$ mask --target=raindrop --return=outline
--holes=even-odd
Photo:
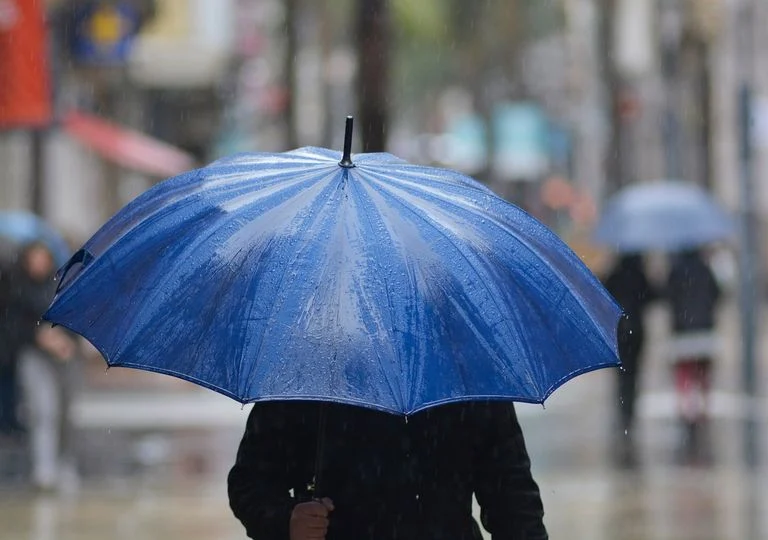
[[[625,429],[624,431],[624,435],[627,436],[628,436],[628,429]]]

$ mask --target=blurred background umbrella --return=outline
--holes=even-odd
[[[638,252],[656,250],[671,251],[695,247],[732,238],[736,231],[735,224],[729,215],[705,190],[694,184],[681,181],[672,180],[643,183],[624,188],[609,199],[595,229],[594,237],[596,241],[620,252]]]
[[[618,364],[615,335],[620,309],[576,255],[549,229],[473,180],[456,172],[411,165],[389,154],[360,154],[350,161],[351,123],[344,153],[309,147],[281,154],[241,154],[160,183],[124,208],[87,242],[60,274],[60,289],[45,318],[83,335],[101,351],[108,363],[176,375],[244,402],[280,399],[303,399],[355,404],[406,415],[439,403],[472,399],[510,399],[540,403],[562,383],[581,373]]]
[[[8,252],[11,247],[17,247],[23,244],[40,241],[46,244],[53,254],[56,263],[60,266],[66,263],[70,257],[71,251],[65,239],[48,223],[40,217],[30,212],[17,210],[19,211],[0,211],[0,241],[5,240],[3,252]]]

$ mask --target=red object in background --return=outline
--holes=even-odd
[[[0,0],[0,129],[40,127],[50,124],[52,117],[52,104],[48,58],[47,30],[44,18],[44,0]]]
[[[155,177],[167,177],[179,174],[195,167],[195,160],[191,155],[176,147],[136,131],[127,129],[96,116],[76,111],[65,114],[62,123],[65,132],[103,157],[124,167]]]
[[[634,92],[630,91],[624,91],[619,95],[616,106],[617,106],[619,115],[622,120],[629,121],[637,119],[640,114],[642,106],[640,100]]]

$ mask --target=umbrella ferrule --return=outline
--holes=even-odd
[[[353,127],[353,117],[347,115],[345,127],[345,134],[343,154],[342,159],[339,163],[340,166],[346,168],[352,168],[356,166],[351,159],[351,151]]]

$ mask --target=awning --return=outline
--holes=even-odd
[[[186,152],[174,146],[134,130],[123,127],[96,116],[78,111],[74,111],[65,115],[62,122],[65,132],[106,159],[126,168],[155,177],[170,177],[192,169],[196,166],[194,158]]]

